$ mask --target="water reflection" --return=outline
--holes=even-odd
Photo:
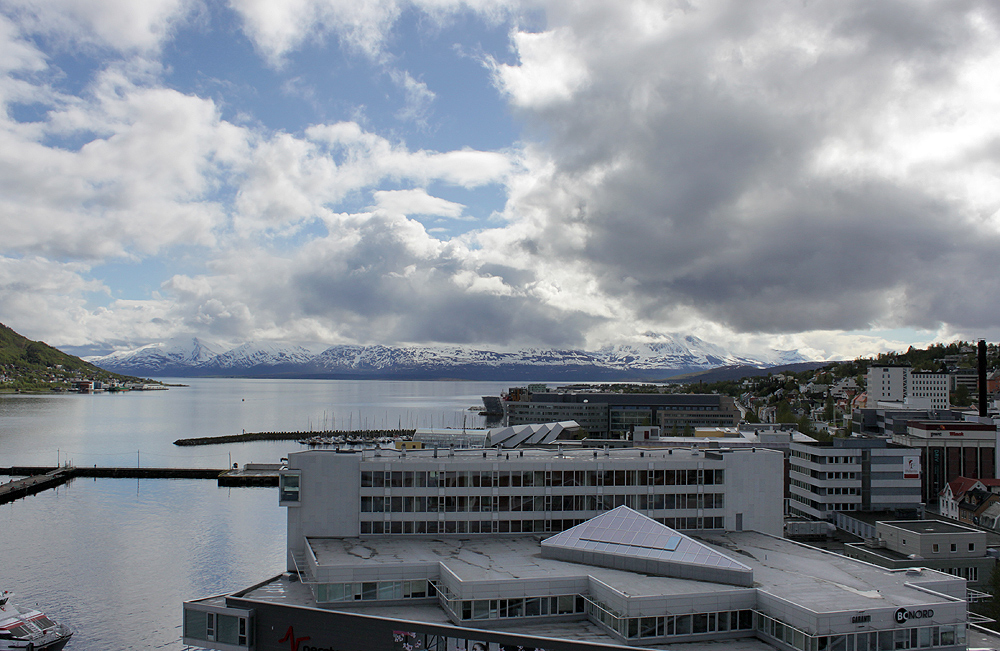
[[[139,648],[180,649],[180,604],[184,600],[238,589],[284,570],[284,512],[277,504],[275,489],[249,488],[219,488],[213,480],[76,479],[66,485],[0,507],[0,548],[5,549],[0,584],[16,593],[15,601],[38,607],[77,631],[67,649],[76,651]]]

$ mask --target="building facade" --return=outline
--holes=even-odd
[[[894,434],[893,439],[895,443],[919,450],[922,472],[922,498],[925,503],[934,502],[945,485],[959,477],[993,479],[997,477],[997,429],[997,425],[962,421],[910,421],[905,435]]]
[[[942,371],[916,371],[907,365],[896,365],[874,364],[869,367],[867,378],[867,407],[877,408],[880,402],[893,403],[900,403],[912,408],[943,409],[950,409],[950,391],[951,383],[949,373]]]
[[[921,507],[921,475],[919,451],[903,446],[890,443],[883,439],[848,438],[836,439],[829,443],[792,443],[790,447],[789,474],[789,512],[794,515],[823,520],[834,520],[835,512],[868,511],[919,511]]]
[[[732,397],[713,394],[653,394],[601,393],[581,391],[566,392],[518,393],[519,399],[505,402],[507,426],[574,420],[594,438],[629,439],[635,427],[659,426],[665,436],[683,434],[687,428],[706,427],[734,427],[740,422],[740,413]]]
[[[905,649],[964,651],[967,645],[966,579],[931,570],[889,570],[756,532],[732,532],[696,540],[623,506],[551,536],[305,538],[304,565],[298,573],[281,575],[234,594],[189,601],[184,604],[183,643],[227,651],[513,651],[517,649],[588,651],[699,642],[699,648],[720,649],[743,642],[783,651],[879,651]]]
[[[907,394],[906,388],[910,367],[903,365],[873,364],[869,366],[866,378],[866,389],[868,397],[868,406],[875,407],[878,401],[903,402]]]
[[[281,504],[288,507],[289,569],[295,569],[293,554],[303,554],[305,537],[485,535],[558,532],[619,506],[627,506],[665,525],[687,531],[735,531],[750,529],[779,535],[782,529],[782,453],[769,450],[713,450],[675,449],[651,451],[634,449],[569,451],[528,449],[513,451],[484,450],[432,451],[369,451],[346,453],[329,450],[314,450],[289,454],[288,468],[280,473]]]
[[[987,533],[956,524],[934,520],[915,520],[910,521],[881,521],[876,523],[876,535],[874,539],[861,543],[850,543],[845,546],[844,555],[891,569],[918,567],[929,568],[966,579],[971,589],[985,588],[996,561],[995,557],[987,556]]]

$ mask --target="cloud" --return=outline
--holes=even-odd
[[[473,344],[487,342],[498,344],[526,341],[557,347],[582,344],[582,333],[594,317],[553,308],[529,286],[508,285],[498,274],[478,270],[474,255],[457,243],[443,243],[427,234],[419,223],[381,211],[342,216],[326,237],[314,240],[290,254],[280,255],[262,248],[228,255],[213,264],[213,273],[195,278],[178,275],[162,288],[182,315],[183,326],[223,338],[296,338],[300,340],[381,343],[442,342]]]
[[[6,0],[7,9],[18,14],[21,23],[29,27],[31,31],[82,45],[114,48],[118,50],[147,52],[158,50],[176,26],[190,15],[197,5],[193,0],[144,0],[140,3],[129,0],[105,0],[98,2],[83,0]]]
[[[287,55],[307,42],[318,42],[333,34],[348,51],[365,56],[376,62],[385,63],[391,58],[385,50],[393,27],[405,10],[413,8],[420,11],[423,18],[434,24],[446,22],[456,14],[471,11],[488,21],[497,22],[510,13],[520,4],[519,0],[293,0],[283,2],[272,2],[268,0],[229,0],[230,7],[242,17],[245,32],[261,53],[275,66],[280,66]]]
[[[461,218],[464,205],[431,196],[423,189],[412,189],[413,190],[377,191],[374,194],[377,208],[391,214],[406,215],[423,215],[453,218]]]
[[[686,6],[637,2],[579,6],[550,14],[550,26],[543,34],[517,34],[519,64],[500,69],[497,83],[544,138],[533,148],[538,161],[514,187],[505,214],[513,227],[498,236],[509,250],[530,251],[535,258],[577,261],[590,272],[605,297],[617,297],[639,320],[673,328],[691,327],[704,318],[737,332],[771,333],[909,326],[934,330],[943,322],[983,328],[1000,316],[1000,305],[979,297],[997,295],[1000,283],[988,272],[1000,244],[997,216],[997,149],[982,146],[1000,137],[997,93],[977,90],[998,56],[997,17],[984,3],[924,3],[910,13],[901,5],[875,11],[864,3],[719,2]],[[579,71],[552,82],[553,67]]]
[[[426,83],[416,80],[406,71],[393,70],[389,73],[394,83],[404,91],[405,97],[405,106],[396,113],[396,117],[401,120],[425,124],[427,114],[436,96],[428,87]]]
[[[589,71],[581,53],[576,50],[578,43],[567,27],[538,33],[516,32],[511,36],[520,60],[520,65],[507,65],[488,59],[498,85],[510,98],[514,105],[523,108],[539,109],[555,103],[570,101],[576,92],[586,86],[589,80]]]
[[[222,117],[222,104],[170,88],[171,72],[158,60],[164,42],[204,7],[190,2],[153,2],[136,9],[112,1],[94,4],[9,2],[0,23],[0,212],[7,280],[0,288],[5,315],[50,333],[30,311],[35,292],[71,341],[130,341],[192,330],[230,341],[253,338],[373,342],[430,342],[588,346],[652,332],[686,332],[748,349],[787,345],[831,354],[892,344],[892,336],[854,334],[902,329],[939,336],[996,332],[1000,280],[992,273],[1000,243],[1000,91],[992,81],[1000,64],[1000,13],[988,2],[817,2],[793,5],[775,0],[573,2],[295,0],[285,3],[231,0],[244,32],[278,77],[292,53],[336,39],[343,51],[373,61],[407,97],[390,132],[359,119],[315,123],[297,130],[270,129],[252,115],[238,126]],[[459,16],[488,21],[509,20],[512,57],[502,62],[484,55],[497,97],[524,126],[522,139],[501,150],[434,149],[434,136],[414,128],[444,101],[409,58],[404,71],[392,40],[396,24],[407,19],[425,35]],[[91,266],[110,259],[140,260],[194,250],[204,266],[170,273],[158,296],[88,308],[88,297],[109,290],[89,277]],[[413,215],[461,219],[467,207],[432,195],[438,184],[503,193],[505,208],[457,237],[433,236]],[[81,88],[63,82],[52,60],[61,52],[101,52],[117,50]],[[14,281],[28,272],[49,274],[51,289]],[[314,88],[302,68],[284,87]]]
[[[278,66],[286,54],[308,40],[322,39],[327,33],[336,33],[344,45],[349,49],[377,59],[381,54],[387,33],[399,16],[401,9],[398,2],[377,0],[293,0],[286,2],[272,2],[268,0],[230,0],[230,5],[243,18],[245,31],[265,57]]]
[[[311,126],[302,137],[281,133],[257,140],[249,156],[242,164],[240,184],[236,200],[237,228],[242,231],[283,230],[314,218],[330,219],[334,206],[349,196],[388,180],[428,184],[435,181],[470,188],[503,181],[515,164],[509,154],[465,149],[450,152],[410,151],[405,146],[364,130],[355,121]]]

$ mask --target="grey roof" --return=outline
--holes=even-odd
[[[625,506],[621,506],[542,541],[543,556],[669,576],[741,585],[752,585],[753,573],[750,567]]]
[[[937,534],[946,533],[979,533],[976,529],[955,523],[950,523],[939,520],[879,520],[882,524],[894,527],[918,534],[927,533]]]
[[[487,433],[485,447],[492,447],[500,445],[505,448],[514,448],[520,445],[541,445],[553,443],[567,430],[580,429],[578,423],[571,420],[544,424],[529,424],[490,429]]]

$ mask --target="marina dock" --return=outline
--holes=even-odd
[[[233,487],[266,486],[277,486],[280,464],[246,464],[243,469],[161,468],[137,467],[80,467],[72,466],[54,467],[20,466],[0,468],[0,474],[23,477],[0,485],[0,504],[11,502],[66,483],[77,477],[102,478],[173,479],[215,479],[219,486]]]

